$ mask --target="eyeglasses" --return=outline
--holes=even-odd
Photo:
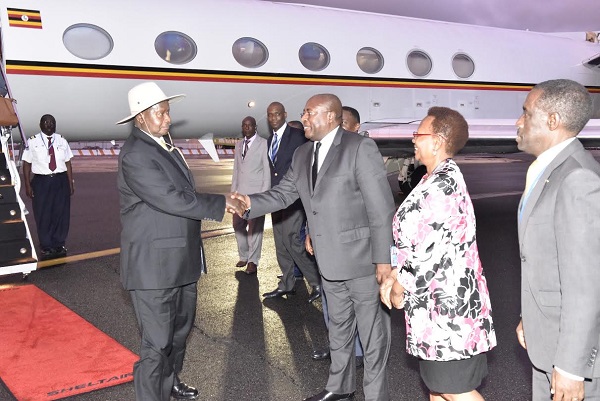
[[[436,134],[423,134],[419,133],[416,131],[414,132],[413,133],[413,137],[414,139],[418,139],[418,137],[425,136],[429,136],[438,135]]]
[[[301,118],[305,115],[309,115],[307,116],[312,117],[314,116],[320,112],[328,112],[331,110],[303,110],[303,112],[299,114]]]

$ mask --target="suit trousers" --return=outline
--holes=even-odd
[[[254,263],[258,265],[259,260],[261,255],[263,235],[265,217],[263,216],[248,220],[244,219],[235,214],[233,216],[233,224],[238,250],[239,258],[240,260]]]
[[[185,286],[167,289],[147,290],[131,290],[130,292],[141,335],[140,359],[133,365],[134,385],[137,401],[169,401],[172,388],[176,378],[182,369],[186,345],[186,341],[194,322],[197,296],[197,282]]]
[[[326,290],[322,290],[322,295],[321,297],[323,314],[326,327],[329,329],[329,314],[327,301],[327,297],[325,291]],[[359,335],[356,336],[355,345],[355,353],[357,357],[362,357],[363,355],[363,350]]]
[[[65,245],[70,223],[70,187],[67,172],[53,175],[34,175],[31,184],[35,195],[32,200],[33,211],[36,223],[40,247],[42,250],[54,248],[58,248]]]
[[[550,391],[551,387],[551,383],[552,373],[543,371],[533,367],[532,370],[532,401],[547,401],[553,399]],[[597,377],[590,381],[585,381],[584,385],[585,397],[585,401],[592,400],[600,400],[600,381]]]
[[[391,323],[389,311],[385,309],[379,298],[379,286],[374,275],[342,281],[330,281],[322,279],[323,288],[327,296],[329,315],[329,336],[331,356],[331,362],[328,382],[325,389],[334,393],[351,393],[356,390],[355,339],[358,330],[364,351],[364,370],[363,385],[365,397],[365,401],[386,401],[390,400],[387,372],[387,362],[389,357],[391,340]]]
[[[278,286],[279,290],[289,291],[294,288],[295,279],[293,270],[295,263],[311,286],[320,285],[320,280],[317,265],[313,257],[309,255],[305,248],[304,242],[300,237],[300,231],[306,220],[303,211],[294,204],[286,209],[271,213],[273,228],[273,232],[277,258],[282,273],[282,277]]]

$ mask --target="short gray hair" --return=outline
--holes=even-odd
[[[566,79],[558,79],[541,82],[531,90],[539,90],[540,94],[535,105],[538,108],[547,113],[558,113],[563,126],[570,132],[576,135],[583,129],[591,117],[592,113],[592,100],[590,94],[584,86],[574,81]]]

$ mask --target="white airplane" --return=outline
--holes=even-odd
[[[48,113],[56,117],[59,132],[70,140],[120,140],[129,135],[129,128],[114,124],[128,114],[127,91],[138,83],[156,80],[167,94],[187,93],[187,99],[173,106],[173,138],[202,138],[215,157],[212,136],[239,136],[241,120],[249,114],[257,119],[261,132],[266,133],[266,107],[274,100],[285,104],[289,120],[298,119],[308,97],[318,93],[336,93],[345,104],[356,108],[362,116],[363,127],[387,156],[404,157],[412,154],[412,133],[430,106],[447,106],[458,110],[470,121],[471,139],[466,148],[496,153],[516,150],[514,122],[521,113],[522,103],[533,84],[552,78],[571,78],[587,86],[594,99],[594,117],[600,118],[600,45],[585,40],[586,33],[566,35],[549,34],[473,26],[354,11],[252,0],[171,0],[165,3],[154,0],[50,0],[5,0],[0,7],[1,71],[10,97],[17,99],[16,109],[20,123],[11,133],[22,142],[39,131],[39,117]],[[0,262],[0,274],[19,272],[27,275],[34,267],[37,258],[26,225],[16,230],[29,241],[29,246],[13,246],[16,257]],[[590,145],[600,140],[600,122],[592,121],[583,135]],[[6,159],[17,209],[19,182],[14,162]],[[3,157],[8,155],[8,134],[6,128],[2,128]],[[2,239],[9,235],[8,225],[0,224]]]
[[[274,100],[284,103],[290,120],[298,119],[307,99],[315,93],[336,93],[344,104],[357,108],[363,120],[363,128],[378,142],[386,156],[400,156],[413,148],[410,139],[415,126],[404,123],[421,119],[431,105],[447,106],[459,110],[471,123],[472,139],[469,145],[484,144],[487,152],[515,150],[513,124],[520,114],[523,101],[532,85],[551,78],[571,78],[586,85],[594,98],[596,119],[600,117],[600,45],[586,41],[586,35],[561,35],[483,27],[321,7],[250,0],[172,0],[167,3],[144,0],[115,1],[17,0],[4,2],[0,8],[2,59],[10,96],[16,98],[21,131],[25,138],[38,132],[39,116],[48,113],[55,115],[60,133],[70,140],[115,140],[127,137],[130,128],[113,124],[128,113],[126,94],[131,87],[143,81],[157,81],[167,94],[187,93],[186,100],[172,106],[174,138],[199,138],[209,134],[228,137],[239,136],[241,120],[251,114],[259,123],[259,131],[266,132],[266,107]],[[600,124],[592,122],[589,136],[600,138]]]

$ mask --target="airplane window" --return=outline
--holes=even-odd
[[[357,59],[357,63],[361,70],[366,73],[374,74],[380,71],[383,67],[384,62],[382,54],[378,51],[372,48],[368,47],[364,47],[358,51],[356,58]]]
[[[330,56],[326,48],[319,44],[310,42],[301,46],[299,50],[299,59],[303,66],[309,70],[314,71],[320,71],[326,68],[330,61]]]
[[[242,37],[234,42],[232,49],[232,53],[236,61],[243,66],[249,68],[256,68],[265,64],[268,59],[268,51],[265,45],[256,39],[248,37]]]
[[[100,59],[108,55],[113,50],[113,41],[110,35],[103,29],[97,26],[90,24],[76,24],[67,28],[63,34],[63,43],[69,52],[78,57],[83,59],[92,60]]]
[[[432,63],[431,59],[425,52],[418,50],[414,50],[409,53],[407,60],[407,65],[409,69],[412,74],[418,77],[423,77],[429,74],[432,68]]]
[[[197,47],[194,41],[188,36],[180,32],[172,31],[168,31],[160,34],[156,39],[154,44],[156,53],[164,60],[172,64],[184,64],[189,62],[194,59],[197,53]]]
[[[463,78],[469,78],[474,72],[474,68],[475,68],[473,60],[465,54],[459,53],[454,56],[452,60],[452,66],[455,73],[458,77]]]

